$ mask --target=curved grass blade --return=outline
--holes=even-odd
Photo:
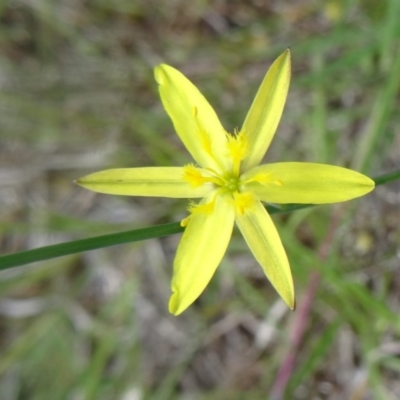
[[[35,262],[96,249],[127,243],[165,236],[182,232],[184,228],[181,227],[179,222],[176,222],[123,232],[114,233],[90,238],[77,240],[38,248],[17,253],[5,255],[0,257],[0,270],[2,270]]]

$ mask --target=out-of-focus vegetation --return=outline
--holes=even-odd
[[[373,176],[399,167],[400,4],[399,0],[251,1],[57,0],[1,0],[0,7],[0,245],[2,254],[69,240],[178,220],[185,216],[186,201],[96,195],[73,185],[72,180],[90,172],[111,167],[182,165],[189,161],[159,100],[151,68],[163,61],[183,71],[205,94],[230,132],[241,125],[261,80],[273,59],[289,46],[292,51],[293,69],[290,93],[281,124],[266,159],[270,161],[316,161],[348,166]],[[0,273],[0,400],[80,399],[266,399],[276,392],[278,371],[291,349],[301,307],[294,314],[286,309],[262,273],[240,236],[235,232],[227,255],[208,289],[190,309],[177,319],[167,313],[172,260],[180,235],[38,263]],[[308,281],[315,272],[321,278],[310,312],[304,315],[305,334],[296,350],[295,362],[283,399],[397,399],[400,392],[400,187],[396,183],[378,188],[372,195],[344,205],[317,207],[274,218],[291,261],[299,304],[312,293]]]

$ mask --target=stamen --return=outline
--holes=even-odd
[[[220,186],[224,184],[221,178],[219,178],[217,174],[211,175],[211,170],[207,170],[195,167],[193,164],[189,164],[183,167],[184,170],[183,179],[187,182],[194,188],[201,186],[207,183],[211,183],[215,185]]]
[[[248,154],[248,141],[246,136],[244,132],[237,133],[236,129],[234,135],[227,135],[227,145],[228,155],[233,161],[233,170],[235,175],[239,175],[240,171],[240,163]]]
[[[261,184],[262,185],[273,184],[277,186],[283,186],[283,184],[281,181],[274,179],[272,173],[268,173],[260,172],[244,182],[245,183],[257,182]]]
[[[184,172],[183,179],[187,182],[194,188],[201,186],[205,183],[207,182],[207,180],[201,173],[201,171],[192,164],[189,164],[184,167]]]
[[[193,203],[189,204],[188,210],[192,215],[195,214],[202,213],[206,214],[210,214],[213,212],[215,204],[215,199],[214,199],[208,203],[203,204],[199,204]]]
[[[229,156],[234,159],[237,160],[241,161],[242,160],[247,156],[248,152],[248,146],[247,139],[244,134],[245,133],[238,133],[240,134],[232,135],[227,135],[227,147]]]
[[[209,203],[201,204],[196,203],[192,201],[190,201],[188,206],[187,209],[190,214],[190,215],[181,220],[180,224],[182,227],[186,227],[190,221],[190,218],[195,214],[203,213],[208,215],[212,213],[214,209],[215,201],[215,196]]]
[[[241,193],[238,192],[234,193],[234,205],[237,213],[241,215],[242,215],[247,211],[253,207],[255,202],[255,198],[254,195],[248,192],[246,193]]]

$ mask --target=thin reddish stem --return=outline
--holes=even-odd
[[[295,368],[296,358],[299,348],[303,340],[304,334],[310,319],[312,305],[317,292],[321,277],[319,271],[315,271],[311,273],[308,285],[306,291],[299,304],[297,310],[294,323],[291,330],[289,338],[290,343],[290,347],[279,370],[275,381],[271,391],[271,400],[280,400],[284,398],[284,394],[289,380]],[[344,207],[337,207],[332,214],[328,231],[318,250],[318,257],[321,261],[326,259],[329,255],[332,243],[337,229],[344,211]]]

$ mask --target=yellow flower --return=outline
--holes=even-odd
[[[277,203],[330,203],[344,201],[361,196],[373,190],[375,182],[360,173],[340,167],[322,164],[290,162],[259,165],[272,140],[282,113],[288,90],[290,78],[290,51],[286,50],[272,65],[265,77],[240,131],[230,134],[225,131],[213,109],[196,87],[176,69],[163,64],[155,67],[155,75],[163,104],[173,123],[177,133],[196,163],[180,167],[151,167],[127,169],[114,169],[94,173],[80,179],[79,184],[93,191],[112,194],[138,196],[153,196],[177,198],[203,198],[200,202],[189,206],[190,215],[181,222],[182,226],[186,226],[175,257],[169,311],[176,315],[180,314],[198,298],[211,279],[227,248],[235,221],[245,240],[270,281],[287,305],[293,310],[295,303],[294,289],[289,263],[278,233],[262,202]]]

